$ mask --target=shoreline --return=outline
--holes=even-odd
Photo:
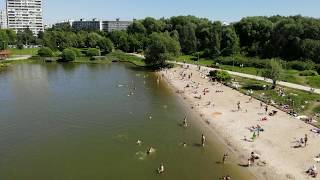
[[[281,180],[289,179],[319,179],[319,176],[316,178],[309,177],[303,172],[312,165],[317,163],[312,161],[312,157],[316,155],[318,149],[316,144],[320,144],[320,136],[315,137],[310,130],[312,127],[298,120],[292,118],[284,112],[279,112],[277,116],[271,118],[266,123],[256,120],[262,117],[259,107],[260,101],[255,99],[251,102],[243,105],[248,106],[247,113],[241,112],[232,112],[236,107],[236,103],[239,99],[244,104],[250,97],[223,85],[213,85],[206,79],[201,78],[198,71],[178,67],[171,69],[158,72],[158,75],[163,76],[166,83],[175,91],[182,91],[189,82],[179,78],[179,72],[194,73],[192,80],[201,84],[199,90],[209,87],[210,93],[206,94],[206,98],[196,99],[190,89],[186,89],[184,93],[177,93],[177,95],[182,101],[187,109],[192,111],[201,120],[201,127],[209,128],[212,133],[230,150],[232,154],[236,156],[234,164],[240,165],[246,163],[252,150],[262,156],[260,162],[267,163],[262,165],[255,165],[254,167],[246,168],[256,179],[264,179],[268,180],[273,179]],[[256,141],[250,143],[243,141],[243,136],[250,137],[251,133],[246,128],[257,124],[262,124],[262,127],[266,129]],[[295,136],[303,136],[308,133],[310,145],[306,146],[307,152],[303,152],[304,148],[298,149],[292,149],[291,144]],[[196,106],[196,104],[202,104],[210,100],[214,100],[215,108],[209,108],[201,106]],[[291,121],[288,127],[282,125],[287,123],[283,122],[279,125],[277,121],[283,118],[287,121]],[[215,89],[223,90],[223,93],[214,93]],[[275,107],[270,107],[269,110],[275,110]],[[293,129],[297,129],[295,133]],[[249,120],[247,116],[251,117]],[[276,137],[283,137],[282,139]],[[299,157],[296,159],[293,157]]]

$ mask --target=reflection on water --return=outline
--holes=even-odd
[[[231,163],[224,166],[217,164],[225,150],[219,143],[211,141],[205,150],[193,145],[199,143],[202,132],[206,133],[208,137],[212,137],[209,133],[194,122],[198,120],[183,108],[180,102],[165,84],[157,85],[155,76],[150,72],[135,69],[123,64],[101,65],[93,65],[55,64],[17,64],[11,70],[0,75],[0,179],[20,180],[67,179],[78,179],[139,180],[162,179],[172,180],[217,179],[223,175],[230,174],[236,179],[250,179],[246,173],[235,164]],[[187,130],[179,126],[186,113],[189,117],[191,125]],[[158,176],[155,171],[162,161],[165,165],[167,172],[162,176]],[[151,147],[157,150],[148,156],[146,150]],[[186,142],[189,146],[183,147],[181,142]],[[141,145],[136,144],[138,138],[142,141]]]

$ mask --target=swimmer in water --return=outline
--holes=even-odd
[[[183,125],[184,127],[188,127],[187,118],[186,116],[183,121]]]
[[[150,147],[147,151],[148,156],[149,155],[155,152],[155,149],[152,147]]]
[[[142,143],[142,141],[140,139],[135,143],[140,146]]]
[[[162,162],[159,168],[158,167],[158,172],[159,174],[163,174],[165,170],[164,168],[164,164]]]

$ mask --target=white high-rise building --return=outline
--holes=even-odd
[[[44,30],[43,24],[42,9],[42,0],[6,0],[7,16],[7,18],[8,28],[17,31],[21,30],[22,31],[28,28],[29,28],[36,36],[39,32]]]
[[[1,10],[0,13],[0,29],[7,29],[7,14],[5,10]]]

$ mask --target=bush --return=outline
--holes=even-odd
[[[21,49],[20,50],[24,49],[24,45],[22,43],[18,43],[17,45],[17,49]]]
[[[66,48],[68,49],[65,49],[63,50],[61,58],[62,58],[61,61],[66,62],[74,61],[76,59],[76,55],[73,50]]]
[[[53,51],[49,48],[47,47],[42,47],[44,48],[40,48],[38,51],[38,55],[41,57],[53,57],[54,55]]]
[[[235,56],[233,57],[218,57],[216,60],[217,63],[224,65],[230,65],[239,66],[243,64],[246,67],[265,68],[266,68],[268,63],[271,60],[267,59],[264,59],[252,58],[241,56]]]
[[[87,51],[86,55],[89,57],[91,57],[91,58],[95,56],[100,56],[101,54],[99,49],[93,48],[89,48]]]
[[[74,48],[68,48],[71,50],[75,53],[76,57],[82,57],[83,55],[83,54],[80,49]]]
[[[292,69],[301,71],[308,70],[314,70],[315,66],[316,65],[312,62],[308,61],[307,62],[301,61],[290,61],[292,62],[288,62],[287,67],[288,69]]]
[[[318,73],[316,71],[312,70],[307,70],[300,72],[299,75],[302,76],[318,76]]]
[[[222,82],[229,82],[231,79],[231,77],[229,73],[225,71],[212,70],[214,71],[210,71],[209,73],[209,76],[214,79]]]

